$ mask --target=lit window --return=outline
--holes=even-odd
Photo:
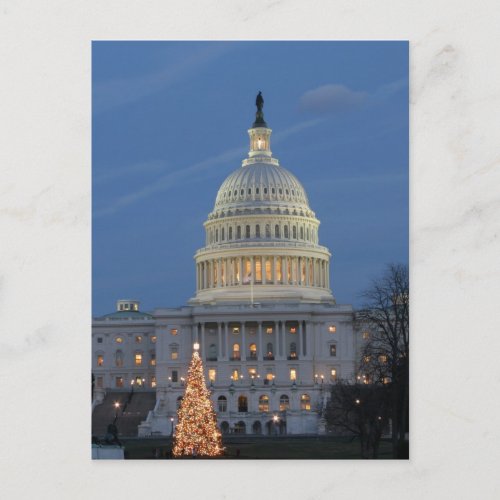
[[[155,353],[151,353],[150,358],[150,365],[152,366],[156,366],[156,355]]]
[[[290,327],[290,332],[291,334],[295,334],[297,330],[296,327]]]
[[[252,359],[256,359],[257,357],[257,349],[256,344],[253,343],[249,345],[250,356]]]
[[[103,343],[103,339],[104,338],[101,337],[97,338],[97,343]]]
[[[308,412],[311,408],[310,400],[310,396],[306,394],[302,394],[301,397],[301,410],[308,410]]]
[[[273,332],[273,328],[271,327],[267,327],[266,329],[266,333],[268,334],[272,334]]]
[[[221,412],[226,412],[227,410],[227,398],[224,396],[220,396],[218,399],[218,411]]]
[[[216,370],[214,368],[210,368],[208,371],[208,377],[211,382],[215,382],[216,378]]]
[[[239,380],[239,373],[237,369],[234,369],[232,372],[231,378],[234,382],[235,381]]]
[[[232,358],[236,360],[239,360],[240,358],[240,346],[238,343],[234,343],[233,346]]]
[[[330,376],[331,380],[334,381],[337,379],[337,370],[335,369],[331,369]]]
[[[142,354],[140,353],[136,353],[135,356],[135,365],[137,366],[141,366],[142,364]]]
[[[337,353],[337,349],[336,344],[331,344],[330,347],[330,356],[335,357]]]
[[[172,370],[171,374],[171,378],[172,382],[178,382],[178,371],[176,370]]]
[[[178,345],[176,344],[174,344],[170,346],[170,352],[172,361],[173,360],[177,360],[178,358]]]
[[[363,340],[367,340],[371,337],[370,336],[369,332],[366,331],[362,333],[362,336]]]
[[[289,401],[289,397],[286,395],[281,395],[280,398],[279,409],[280,411],[284,411],[288,410],[290,406]]]
[[[122,388],[123,386],[123,377],[116,377],[115,380],[115,386],[118,388]]]
[[[258,375],[257,374],[256,368],[248,368],[248,373],[250,378],[254,378]]]
[[[259,402],[258,407],[259,411],[266,412],[270,411],[269,410],[269,398],[267,395],[263,395],[259,397]]]
[[[290,371],[290,380],[292,381],[296,381],[297,377],[297,370],[295,368],[291,368]]]
[[[116,337],[115,340],[116,343],[123,343],[123,338],[121,337]]]
[[[174,328],[170,330],[171,335],[176,336],[178,333],[178,329]]]
[[[379,355],[378,359],[380,363],[386,363],[387,361],[387,356],[385,355]]]
[[[103,366],[104,364],[104,356],[102,355],[97,355],[97,366]]]
[[[371,358],[369,355],[367,355],[363,357],[363,362],[365,363],[369,363]]]
[[[390,382],[390,378],[388,377],[384,377],[383,379],[383,383],[385,384],[389,384]]]
[[[238,334],[240,332],[240,328],[238,327],[233,327],[232,330],[233,334]]]
[[[335,333],[336,331],[336,326],[334,325],[330,325],[328,328],[329,332],[331,333]]]
[[[141,343],[142,341],[142,336],[136,336],[135,338],[135,342],[137,343]]]
[[[153,388],[155,388],[157,384],[156,381],[156,376],[152,376],[151,379],[150,386]]]
[[[151,343],[156,343],[157,341],[157,336],[152,336],[150,337]]]

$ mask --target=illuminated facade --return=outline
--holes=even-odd
[[[205,246],[196,252],[196,293],[186,306],[177,309],[159,308],[148,314],[140,312],[137,301],[119,301],[116,312],[93,321],[93,372],[96,380],[97,402],[106,389],[129,388],[132,382],[156,390],[157,400],[155,408],[138,428],[139,436],[154,433],[171,434],[171,418],[175,417],[194,343],[198,341],[207,379],[217,414],[218,423],[223,433],[269,434],[284,433],[292,434],[319,433],[324,430],[321,414],[327,395],[328,384],[337,378],[352,378],[354,374],[358,333],[353,330],[353,311],[350,305],[337,305],[330,289],[330,251],[319,244],[319,221],[311,208],[304,188],[294,175],[281,166],[271,152],[271,129],[267,127],[260,107],[250,131],[250,151],[240,168],[228,176],[219,189],[214,206],[205,223]]]

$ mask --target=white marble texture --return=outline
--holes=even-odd
[[[500,337],[496,319],[500,272],[500,122],[500,9],[498,0],[456,1],[351,0],[281,1],[202,0],[192,1],[21,1],[0,1],[0,96],[0,346],[1,420],[0,453],[1,497],[6,499],[175,498],[296,498],[307,499],[356,498],[369,494],[371,499],[498,498],[499,481],[496,465],[500,463],[498,397]],[[95,39],[409,39],[411,43],[411,220],[412,339],[411,458],[410,463],[316,462],[157,462],[93,463],[90,459],[89,363],[90,359],[90,40]]]

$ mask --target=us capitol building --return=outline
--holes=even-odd
[[[196,268],[196,293],[185,306],[178,308],[159,308],[147,313],[141,311],[137,300],[118,300],[116,312],[92,320],[93,413],[113,403],[106,394],[150,393],[151,408],[142,415],[134,430],[135,435],[170,435],[173,430],[194,343],[198,342],[219,425],[223,433],[267,434],[315,434],[324,432],[322,413],[331,384],[336,378],[350,379],[355,376],[355,363],[360,335],[353,327],[353,310],[351,305],[337,305],[330,286],[330,251],[319,243],[319,221],[311,208],[304,188],[293,174],[281,166],[271,151],[271,130],[264,120],[262,95],[258,93],[256,120],[249,130],[250,149],[241,166],[226,178],[218,191],[213,208],[204,224],[205,244],[194,256]]]

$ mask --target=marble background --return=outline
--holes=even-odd
[[[0,1],[0,94],[2,98],[0,118],[0,467],[2,499],[176,498],[297,498],[311,500],[368,496],[375,499],[498,498],[499,428],[499,378],[500,335],[496,320],[500,270],[500,146],[499,135],[500,97],[500,5],[497,0],[456,1],[350,0],[287,0],[107,1]],[[233,462],[91,462],[89,401],[91,232],[90,43],[93,39],[330,39],[348,40],[409,39],[411,54],[411,255],[412,337],[411,458],[410,462],[287,461]]]

